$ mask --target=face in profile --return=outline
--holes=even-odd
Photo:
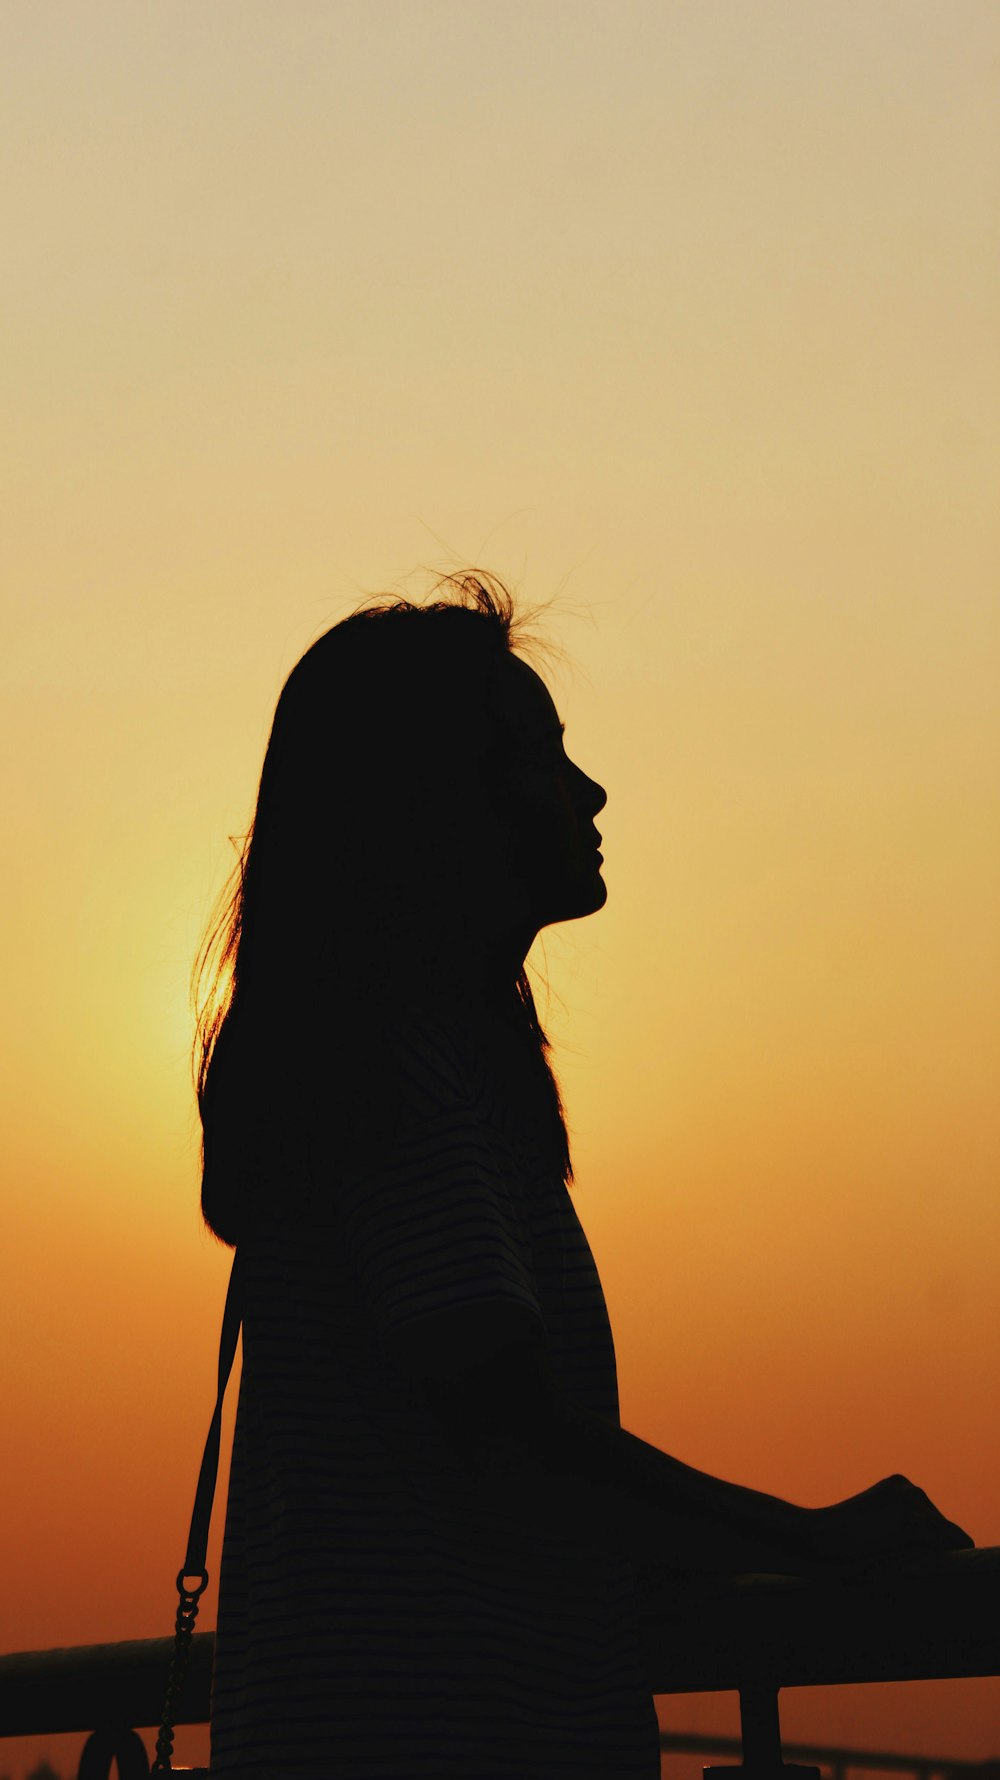
[[[521,658],[508,654],[498,665],[492,700],[512,739],[510,761],[503,764],[503,809],[513,878],[523,906],[518,912],[535,933],[543,926],[595,913],[607,901],[594,818],[607,802],[607,792],[568,757],[559,716],[543,679]]]

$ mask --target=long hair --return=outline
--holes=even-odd
[[[553,646],[524,632],[533,612],[516,615],[513,597],[494,576],[445,576],[433,591],[450,596],[419,605],[405,599],[367,601],[313,642],[288,676],[279,697],[262,767],[254,817],[195,959],[191,980],[197,1022],[191,1064],[201,1123],[202,1214],[218,1239],[234,1247],[261,1206],[293,1218],[309,1200],[318,1135],[343,1161],[372,1135],[392,1128],[392,1080],[378,1042],[387,1018],[406,1007],[463,998],[463,962],[495,927],[488,904],[503,834],[505,779],[511,739],[489,699],[493,675],[503,654]],[[524,967],[501,1011],[518,1029],[537,1074],[558,1167],[568,1187],[574,1178],[562,1102]]]

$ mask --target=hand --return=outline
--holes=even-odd
[[[810,1547],[815,1560],[828,1571],[847,1568],[856,1571],[906,1555],[974,1548],[975,1541],[962,1529],[944,1517],[930,1501],[924,1491],[899,1474],[893,1474],[853,1497],[810,1512]]]

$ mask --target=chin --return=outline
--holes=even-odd
[[[608,894],[607,887],[602,876],[603,866],[603,861],[595,858],[588,862],[584,883],[586,891],[590,894],[593,899],[595,907],[601,907],[606,902]]]
[[[604,906],[608,899],[608,892],[607,887],[602,878],[598,876],[596,882],[593,898],[591,912],[594,912]]]
[[[608,898],[607,888],[602,879],[596,873],[589,882],[575,886],[572,894],[565,897],[557,906],[556,911],[546,917],[542,925],[549,925],[564,921],[583,918],[600,910],[605,904]]]

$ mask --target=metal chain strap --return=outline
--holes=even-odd
[[[177,1578],[179,1601],[176,1615],[174,1644],[163,1709],[156,1745],[156,1754],[150,1773],[171,1773],[174,1736],[174,1721],[181,1689],[186,1673],[194,1627],[198,1612],[200,1598],[210,1580],[206,1569],[197,1573],[201,1579],[194,1591],[185,1588],[185,1570],[180,1571]]]

